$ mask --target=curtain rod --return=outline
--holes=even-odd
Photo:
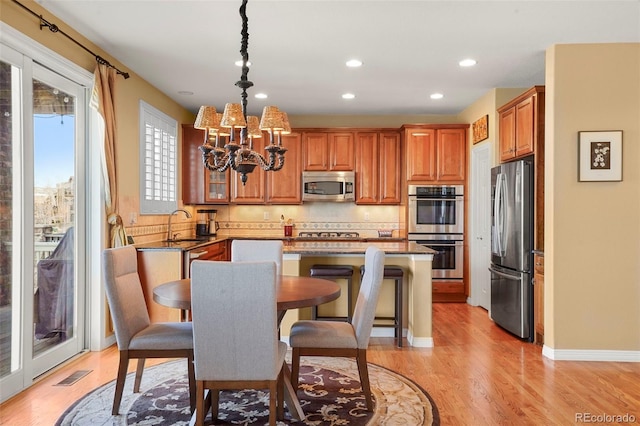
[[[113,65],[108,61],[104,58],[96,54],[85,46],[63,31],[55,24],[51,23],[43,18],[43,16],[38,14],[16,0],[11,0],[40,20],[40,29],[42,30],[43,27],[47,27],[51,32],[55,33],[59,33],[63,35],[80,47],[92,55],[95,59],[97,63],[105,65],[116,70],[117,74],[122,75],[125,79],[129,79],[129,73],[122,71]]]

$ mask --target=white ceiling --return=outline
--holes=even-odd
[[[554,44],[575,43],[640,42],[640,0],[560,1],[448,1],[250,0],[247,7],[251,67],[248,77],[256,85],[249,90],[249,113],[259,115],[263,106],[274,104],[291,115],[308,114],[417,114],[457,114],[493,88],[526,87],[544,83],[545,50]],[[240,89],[234,86],[242,70],[233,63],[239,59],[241,21],[238,11],[241,0],[38,0],[54,17],[43,16],[57,25],[56,17],[70,25],[122,63],[126,71],[136,73],[189,110],[196,112],[200,105],[212,105],[221,110],[226,102],[240,102]],[[458,61],[468,57],[475,58],[479,62],[474,68],[459,68]],[[351,58],[361,59],[365,64],[360,69],[348,69],[344,63]],[[259,90],[270,95],[267,100],[253,99]],[[357,98],[346,102],[340,95],[351,91]],[[436,101],[428,97],[433,92],[444,93],[444,98]],[[194,92],[185,96],[181,91]]]

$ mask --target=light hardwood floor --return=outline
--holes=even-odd
[[[569,362],[548,360],[541,355],[541,347],[520,341],[505,332],[490,321],[485,310],[464,304],[435,304],[433,308],[435,347],[430,349],[405,347],[397,349],[391,338],[372,338],[368,352],[369,361],[400,373],[414,380],[433,397],[439,410],[442,425],[556,425],[575,424],[578,413],[589,413],[593,415],[632,415],[640,424],[640,363]],[[0,425],[52,425],[70,404],[92,389],[115,378],[117,363],[117,351],[112,347],[99,353],[89,353],[49,375],[30,388],[0,406]],[[53,386],[72,372],[80,369],[92,369],[91,373],[70,387]]]

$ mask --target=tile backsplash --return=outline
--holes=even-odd
[[[404,236],[404,220],[399,218],[405,214],[402,206],[356,205],[352,203],[322,203],[307,203],[300,205],[255,205],[209,206],[205,208],[215,208],[218,212],[217,219],[220,226],[218,234],[222,236],[283,236],[283,223],[291,220],[294,226],[293,237],[304,231],[348,231],[357,232],[363,237],[377,237],[379,228],[392,230],[392,237]],[[127,234],[133,237],[136,243],[161,240],[166,237],[167,227],[166,221],[162,215],[163,220],[161,224],[126,227]],[[172,225],[172,232],[178,232],[182,238],[195,235],[195,214],[193,219],[174,218]]]

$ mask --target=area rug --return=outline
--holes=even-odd
[[[345,358],[315,357],[302,358],[298,396],[306,417],[304,421],[293,420],[285,408],[285,421],[278,421],[278,425],[324,426],[397,425],[440,425],[439,417],[436,405],[426,392],[406,377],[374,364],[369,364],[370,381],[375,403],[374,413],[367,412],[359,381],[357,366],[353,360]],[[108,383],[96,389],[77,401],[61,416],[55,425],[188,425],[191,417],[189,407],[188,385],[185,360],[177,360],[146,368],[144,373],[140,393],[132,394],[133,372],[128,375],[119,415],[111,416],[115,382]],[[217,425],[264,425],[268,423],[268,392],[259,390],[226,391],[221,394]],[[204,424],[213,424],[209,413]]]

